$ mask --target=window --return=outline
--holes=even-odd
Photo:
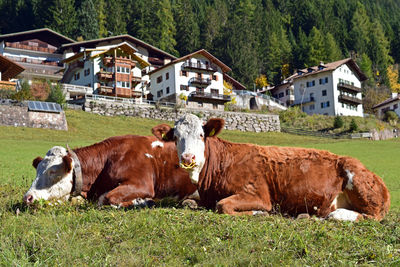
[[[121,67],[119,66],[117,66],[117,72],[121,72]]]
[[[189,87],[186,85],[180,85],[180,90],[185,91],[189,91]]]
[[[167,87],[166,90],[166,94],[169,94],[170,92],[170,87]]]
[[[163,90],[159,90],[158,92],[157,90],[157,97],[159,98],[163,96]]]
[[[157,77],[157,83],[161,83],[162,81],[162,76],[158,76],[160,77]]]
[[[311,105],[310,105],[309,109],[312,110],[316,109],[315,108],[315,105],[313,104]]]
[[[84,72],[84,76],[88,76],[90,73],[90,69],[85,69]]]
[[[218,79],[217,75],[212,75],[212,79],[216,81],[218,81]]]
[[[330,102],[328,101],[324,102],[321,103],[321,108],[326,108],[330,106]]]
[[[219,90],[217,89],[211,89],[211,95],[214,96],[218,96],[219,94]]]
[[[183,70],[181,72],[181,76],[186,76],[187,78],[188,74],[187,76],[187,71]]]
[[[322,90],[322,96],[327,96],[327,91],[326,90]]]
[[[79,73],[75,73],[74,76],[74,80],[79,80],[80,78],[80,73],[78,72]]]
[[[288,89],[286,89],[285,93],[286,91],[286,95],[290,95],[290,90]]]
[[[278,98],[280,98],[284,97],[284,92],[280,92],[278,96]]]
[[[218,104],[213,103],[213,109],[218,109]]]
[[[129,82],[121,81],[117,81],[117,87],[124,88],[130,88]]]
[[[307,82],[306,86],[308,87],[312,87],[315,86],[315,80]]]
[[[169,80],[169,72],[167,72],[166,75],[166,80]]]
[[[198,107],[203,107],[203,103],[202,102],[198,102]]]
[[[310,101],[314,101],[315,100],[314,97],[314,93],[310,93]]]
[[[328,83],[328,77],[323,78],[319,79],[319,84],[324,84]]]
[[[204,88],[197,87],[196,89],[196,93],[202,95],[204,94]]]

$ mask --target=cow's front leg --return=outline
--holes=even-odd
[[[234,215],[243,215],[241,214],[253,215],[260,211],[266,211],[266,212],[270,211],[272,207],[271,203],[268,198],[264,200],[257,196],[245,194],[237,194],[223,199],[218,202],[216,206],[218,212],[220,213]]]
[[[105,194],[104,198],[99,200],[99,205],[107,204],[112,205],[118,207],[142,207],[154,205],[154,201],[152,199],[154,196],[154,192],[153,188],[142,188],[135,185],[121,185]]]

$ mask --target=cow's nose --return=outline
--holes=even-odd
[[[182,154],[182,161],[186,164],[191,164],[195,159],[195,155],[194,155],[190,153],[184,153],[186,154]]]
[[[31,195],[25,195],[23,200],[25,200],[23,201],[27,204],[32,204],[34,200],[34,197]]]

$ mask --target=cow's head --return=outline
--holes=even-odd
[[[56,146],[49,150],[44,158],[38,157],[33,160],[33,166],[37,169],[36,178],[32,184],[31,188],[25,194],[23,199],[26,204],[31,204],[36,200],[44,199],[43,200],[61,199],[65,200],[69,197],[74,186],[74,166],[79,164],[79,160],[73,160],[75,158],[64,147]],[[78,161],[78,164],[75,164],[75,161]]]
[[[161,140],[166,141],[174,141],[176,142],[180,166],[189,172],[192,182],[196,184],[198,183],[199,175],[205,163],[205,142],[207,138],[214,137],[224,128],[224,120],[215,118],[211,119],[204,125],[200,119],[196,116],[191,114],[186,114],[176,122],[174,128],[172,128],[166,124],[162,124],[157,126],[152,129],[154,135]]]

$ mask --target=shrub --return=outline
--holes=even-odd
[[[66,102],[65,95],[62,90],[60,84],[58,84],[53,86],[52,85],[48,98],[45,100],[48,102],[54,102],[60,104],[62,108],[65,108]]]
[[[334,125],[332,126],[336,129],[338,128],[342,128],[344,124],[344,122],[341,116],[336,116],[334,120]]]
[[[16,93],[13,96],[12,94],[12,99],[19,101],[30,100],[34,100],[34,98],[31,92],[29,83],[27,81],[23,81],[21,85],[21,90],[20,90]]]
[[[393,121],[397,122],[399,118],[398,118],[397,114],[393,111],[388,111],[385,113],[384,120],[385,121],[389,122]]]
[[[284,123],[292,123],[296,120],[300,118],[303,118],[307,116],[307,114],[301,111],[299,107],[292,107],[294,108],[289,108],[286,110],[279,113],[280,121]]]
[[[350,132],[357,132],[359,129],[359,127],[354,118],[353,118],[350,123],[350,129],[349,127]]]

